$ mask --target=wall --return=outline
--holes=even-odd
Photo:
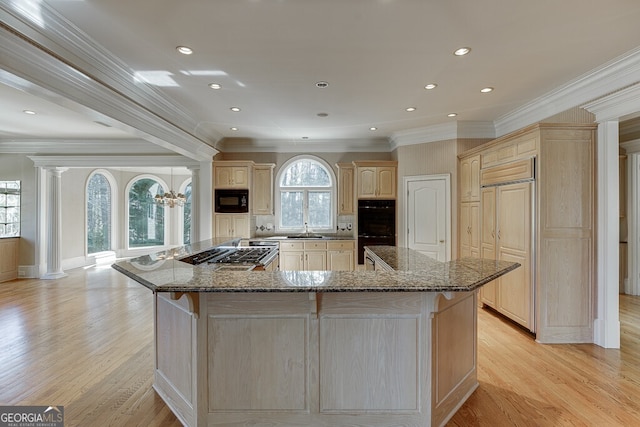
[[[399,147],[393,152],[394,159],[398,161],[398,205],[400,209],[398,225],[398,245],[403,247],[406,243],[405,233],[399,230],[406,230],[404,209],[406,198],[403,186],[405,177],[413,176],[443,174],[449,174],[451,178],[451,208],[452,212],[451,231],[452,235],[451,250],[453,260],[457,257],[457,246],[458,239],[457,234],[458,212],[458,182],[457,177],[458,155],[469,149],[489,141],[489,139],[460,139],[440,141]]]
[[[24,155],[18,154],[0,154],[0,180],[21,180],[21,235],[18,261],[20,265],[31,265],[35,264],[36,245],[36,214],[37,209],[36,200],[36,169],[30,159]]]

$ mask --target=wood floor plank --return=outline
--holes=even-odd
[[[0,405],[65,405],[66,426],[144,426],[173,427],[181,424],[153,389],[153,312],[151,292],[109,267],[71,270],[68,277],[51,281],[25,279],[2,283],[0,291]],[[593,345],[539,345],[530,334],[488,310],[480,310],[478,324],[478,375],[480,386],[449,422],[448,426],[604,426],[608,427],[640,425],[640,343],[640,297],[620,296],[621,350],[606,349]]]

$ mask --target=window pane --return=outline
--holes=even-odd
[[[20,235],[20,181],[0,181],[0,237],[16,237]]]
[[[101,174],[96,174],[91,177],[87,187],[87,250],[89,254],[105,251],[111,249],[111,198],[111,187],[106,177]]]
[[[327,228],[331,227],[331,193],[328,191],[309,191],[308,196],[309,200],[308,204],[309,208],[309,226],[311,229],[316,228]]]
[[[312,160],[300,160],[291,164],[284,172],[281,179],[281,186],[286,187],[327,187],[331,185],[331,181],[327,170],[320,164]]]
[[[155,195],[165,191],[159,183],[152,179],[145,178],[139,180],[134,183],[129,191],[129,247],[139,247],[160,245],[164,245],[164,208],[157,205],[154,200]]]
[[[281,194],[281,227],[288,228],[294,227],[299,228],[303,227],[303,204],[303,192],[299,191],[283,191]]]
[[[186,202],[185,203],[183,213],[183,244],[190,244],[191,229],[191,225],[192,187],[190,182],[185,189]]]

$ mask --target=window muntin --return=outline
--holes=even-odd
[[[284,165],[278,179],[279,189],[279,219],[278,228],[283,231],[290,232],[311,230],[316,231],[333,231],[334,227],[333,205],[334,201],[334,179],[329,169],[318,160],[306,156],[292,159],[289,163]]]
[[[16,237],[20,236],[20,229],[21,181],[0,181],[0,237]]]
[[[111,250],[112,246],[111,238],[112,234],[112,192],[111,185],[106,176],[100,173],[95,173],[89,180],[86,191],[87,203],[87,253],[91,254]]]
[[[150,178],[142,178],[135,181],[131,186],[128,192],[128,203],[129,215],[128,240],[130,248],[134,248],[165,245],[165,208],[156,204],[154,199],[155,195],[166,191],[162,185],[154,179]]]

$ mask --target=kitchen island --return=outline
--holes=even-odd
[[[152,290],[155,296],[155,389],[186,426],[230,426],[253,425],[288,426],[424,426],[445,424],[478,385],[476,377],[476,291],[482,285],[518,267],[515,263],[470,259],[441,263],[406,248],[380,246],[367,248],[368,255],[383,268],[376,271],[223,271],[207,266],[192,266],[176,259],[225,242],[210,241],[116,263],[113,267]]]

